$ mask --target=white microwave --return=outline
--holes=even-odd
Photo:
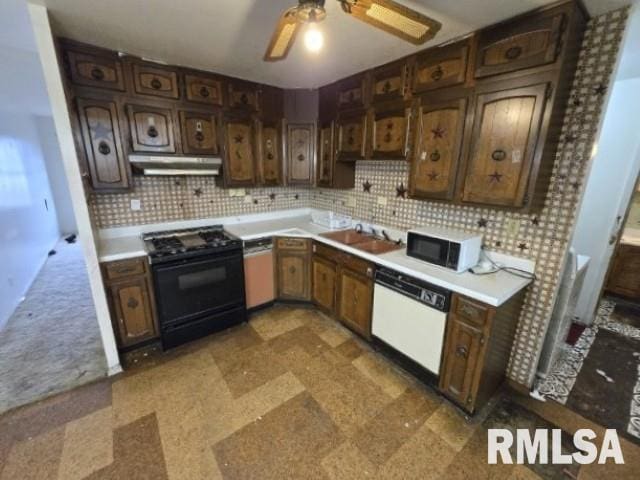
[[[479,264],[482,244],[482,235],[468,233],[452,229],[436,227],[423,227],[416,229],[409,230],[407,237],[407,255],[420,260],[461,273]]]

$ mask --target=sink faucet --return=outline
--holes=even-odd
[[[388,241],[392,241],[391,237],[389,236],[387,232],[383,229],[381,232],[384,239]]]
[[[354,230],[357,232],[355,233],[361,234],[363,231],[363,225],[360,223],[359,223],[355,225]]]

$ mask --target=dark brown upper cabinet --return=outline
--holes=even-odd
[[[284,112],[284,91],[280,88],[269,86],[263,86],[260,97],[261,103],[261,117],[266,120],[273,121],[280,121],[285,117]]]
[[[225,184],[227,186],[234,187],[251,186],[255,185],[257,180],[255,159],[256,155],[256,127],[254,119],[248,115],[230,115],[225,120],[224,128],[225,148],[225,152],[223,158],[223,169]]]
[[[367,83],[368,74],[362,73],[344,79],[336,82],[336,86],[337,106],[339,110],[358,108],[362,108],[367,106]]]
[[[317,181],[317,186],[322,187],[329,188],[333,186],[334,153],[334,122],[320,124],[318,131],[318,150]]]
[[[403,60],[379,67],[373,70],[371,84],[371,97],[373,103],[404,99],[407,90],[408,78],[408,69],[407,60]]]
[[[411,110],[410,105],[406,105],[402,102],[395,102],[391,105],[372,109],[371,114],[372,119],[371,123],[372,127],[371,142],[369,155],[371,159],[400,160],[407,160],[410,149],[410,132]]]
[[[129,120],[132,148],[133,152],[164,153],[177,153],[174,123],[173,110],[143,105],[127,105],[127,111]]]
[[[311,185],[313,181],[313,176],[315,144],[315,126],[312,124],[289,124],[287,128],[287,184],[296,185]]]
[[[476,61],[475,76],[479,78],[516,71],[553,63],[561,51],[561,37],[567,23],[567,19],[564,12],[554,9],[527,16],[515,21],[510,21],[485,29],[479,33],[478,46]]]
[[[469,45],[469,39],[440,47],[432,48],[421,53],[416,56],[414,69],[412,89],[414,93],[419,93],[441,88],[461,85],[465,82],[467,73],[470,46]]]
[[[125,91],[125,84],[122,63],[115,52],[104,51],[96,49],[84,52],[81,48],[75,49],[67,48],[64,53],[66,60],[71,81],[75,84],[85,86],[103,88],[120,91]]]
[[[168,67],[163,67],[153,64],[133,62],[131,66],[132,70],[134,93],[172,99],[178,99],[179,95],[178,76],[176,71]]]
[[[230,80],[228,84],[228,97],[229,105],[231,108],[255,112],[260,112],[260,107],[259,90],[257,85],[249,82],[237,81],[232,81]]]
[[[78,98],[77,103],[79,120],[91,187],[97,191],[121,190],[129,188],[129,166],[121,143],[120,126],[118,108],[115,102],[82,98]]]
[[[207,76],[204,74],[186,73],[184,77],[186,100],[201,104],[216,106],[223,106],[223,88],[221,79],[211,76]]]
[[[218,122],[215,114],[199,112],[185,111],[180,111],[180,122],[182,134],[182,149],[185,154],[204,155],[216,155],[219,153],[218,142]]]
[[[474,101],[475,106],[474,123],[470,141],[470,149],[462,196],[463,202],[467,202],[506,207],[522,207],[526,205],[531,173],[534,166],[534,160],[539,163],[541,147],[537,149],[543,122],[543,115],[546,107],[549,84],[544,83],[520,88],[510,88],[476,93]]]
[[[449,100],[443,100],[440,95],[425,96],[417,101],[416,116],[416,127],[414,148],[411,158],[411,166],[409,180],[409,193],[412,198],[449,200],[453,198],[464,136],[465,124],[469,100],[468,95],[456,96]]]
[[[282,170],[284,154],[283,120],[278,121],[264,120],[259,123],[258,129],[259,141],[257,142],[259,149],[258,161],[259,163],[260,183],[267,185],[282,185]]]
[[[353,112],[341,114],[337,121],[337,160],[342,161],[351,161],[366,159],[366,145],[368,122],[368,115],[365,109]]]

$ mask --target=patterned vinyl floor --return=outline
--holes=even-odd
[[[499,479],[565,478],[564,470],[579,479],[600,478],[605,468],[615,479],[633,478],[640,468],[640,449],[622,439],[626,465],[618,466],[487,465],[486,429],[492,426],[515,429],[559,426],[568,434],[589,425],[602,435],[602,428],[568,411],[559,404],[503,394],[488,408],[470,420],[429,388],[419,384],[334,321],[311,309],[278,306],[252,318],[250,322],[141,362],[118,377],[100,381],[0,416],[0,479],[204,479]]]

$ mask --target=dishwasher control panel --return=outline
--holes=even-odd
[[[443,312],[448,312],[451,300],[451,292],[445,289],[386,268],[379,268],[376,272],[376,283],[383,285],[420,302]]]

